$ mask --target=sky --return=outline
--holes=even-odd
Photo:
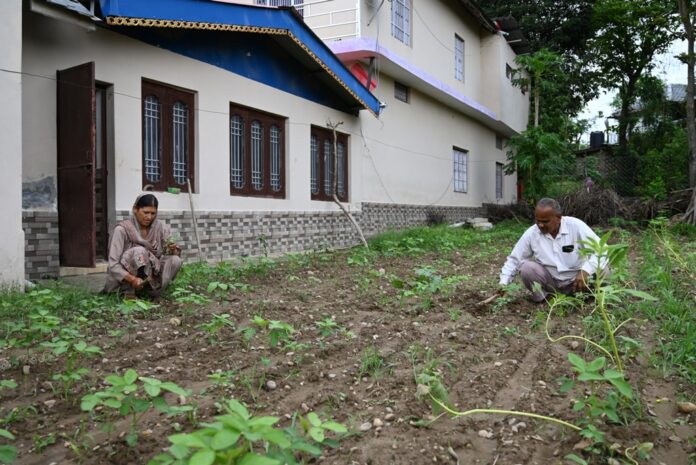
[[[675,41],[667,52],[658,56],[655,60],[656,66],[654,73],[659,77],[667,84],[686,84],[686,65],[680,62],[675,56],[686,51],[686,41]],[[591,120],[595,118],[594,122],[591,126],[590,131],[605,131],[605,117],[597,117],[601,110],[605,116],[612,112],[611,103],[616,93],[615,91],[603,93],[596,99],[588,103],[585,109],[578,117]],[[589,133],[582,138],[586,143],[589,139]]]

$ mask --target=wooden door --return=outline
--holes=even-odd
[[[59,234],[59,253],[61,266],[94,267],[96,247],[95,188],[96,109],[95,88],[95,62],[91,62],[57,72],[57,151]]]

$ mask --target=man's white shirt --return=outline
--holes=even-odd
[[[501,271],[500,280],[500,285],[506,285],[512,282],[523,261],[533,260],[545,267],[554,279],[562,285],[571,283],[576,277],[579,271],[583,270],[591,275],[596,272],[599,264],[598,257],[594,255],[584,257],[579,250],[584,247],[580,240],[599,239],[589,226],[577,218],[562,215],[558,234],[555,239],[549,234],[543,234],[536,225],[529,227],[519,240],[508,257]],[[606,259],[602,259],[602,268],[604,268]]]

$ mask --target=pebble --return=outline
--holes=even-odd
[[[682,442],[682,440],[679,436],[673,435],[669,437],[669,440],[675,442]]]
[[[366,423],[361,424],[358,431],[365,432],[369,431],[372,427],[372,423],[368,422],[364,422]]]
[[[302,403],[301,405],[301,409],[302,409],[304,413],[308,413],[310,410],[309,406],[305,403]]]
[[[146,429],[141,432],[141,436],[144,438],[148,438],[148,437],[152,436],[153,432],[153,430],[151,429]]]
[[[166,369],[164,367],[160,366],[156,366],[154,370],[159,373],[161,373],[165,371]]]
[[[24,375],[29,375],[31,370],[30,366],[29,365],[25,365],[22,367],[22,371]]]
[[[502,362],[498,361],[494,363],[494,366],[496,367],[500,367],[504,364]]]
[[[385,421],[393,421],[395,418],[396,417],[394,413],[389,413],[385,415],[384,418]]]
[[[687,414],[691,413],[696,412],[696,404],[689,402],[678,402],[677,404],[678,410],[682,413],[687,413]]]
[[[277,384],[276,382],[272,380],[268,380],[266,383],[266,388],[269,390],[274,390],[277,388]]]
[[[381,427],[385,424],[384,423],[381,419],[377,418],[376,417],[373,421],[373,426],[377,428]]]
[[[517,423],[511,427],[512,431],[516,434],[521,429],[523,429],[527,427],[526,423],[522,422],[518,422],[520,423]]]
[[[181,326],[181,321],[179,318],[173,317],[169,320],[169,321],[171,325],[176,326]]]
[[[579,346],[580,345],[578,341],[571,341],[569,345],[570,345],[571,349],[577,349]]]
[[[493,438],[494,434],[492,432],[485,430],[481,430],[479,431],[478,432],[478,436],[484,438],[489,439]]]
[[[335,379],[337,375],[334,373],[329,373],[328,376],[329,379]]]
[[[154,347],[157,349],[161,349],[165,346],[161,343],[158,342],[154,344]]]
[[[55,405],[56,401],[55,399],[51,399],[43,402],[46,407],[50,409],[51,408]]]

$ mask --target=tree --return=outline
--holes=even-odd
[[[564,85],[544,93],[545,98],[562,104],[561,114],[571,117],[577,115],[584,106],[586,102],[597,96],[597,75],[591,66],[593,51],[587,47],[588,41],[594,34],[591,22],[593,7],[596,0],[487,0],[480,5],[488,15],[495,18],[511,16],[515,18],[529,43],[532,54],[547,49],[561,57],[560,67],[566,77]]]
[[[596,0],[592,19],[593,27],[596,32],[595,37],[589,40],[588,45],[596,54],[595,62],[601,73],[603,86],[608,89],[617,89],[620,102],[618,125],[619,153],[624,154],[628,152],[628,141],[629,119],[632,105],[636,102],[637,85],[640,78],[648,73],[654,67],[653,58],[658,54],[664,52],[675,37],[676,21],[674,9],[668,0]]]
[[[696,60],[694,53],[694,43],[696,39],[696,34],[694,29],[696,26],[696,7],[691,0],[677,0],[678,7],[681,21],[684,28],[684,35],[687,41],[687,53],[682,59],[687,65],[687,99],[686,103],[687,125],[687,131],[689,151],[689,186],[693,189],[690,204],[685,215],[684,220],[696,226],[696,114],[694,106],[694,67]]]

